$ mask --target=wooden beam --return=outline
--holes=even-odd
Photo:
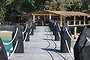
[[[43,16],[47,16],[51,15],[51,16],[56,14],[31,14],[34,15]]]
[[[35,15],[33,15],[33,20],[35,23]]]

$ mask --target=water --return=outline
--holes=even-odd
[[[0,35],[1,38],[4,43],[9,43],[12,39],[12,33],[3,32],[5,33],[1,32]],[[8,53],[12,47],[12,43],[8,45],[4,45],[5,48]]]
[[[12,47],[12,43],[8,45],[4,45],[5,48],[8,53]],[[8,40],[3,40],[3,39],[1,40],[5,43],[8,43],[12,40],[6,39]]]

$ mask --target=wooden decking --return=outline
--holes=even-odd
[[[48,26],[37,26],[35,31],[34,34],[35,35],[30,36],[30,41],[24,43],[24,48],[25,46],[24,51],[26,52],[22,53],[16,53],[9,59],[12,60],[72,60],[71,55],[70,57],[69,53],[59,53],[60,51],[60,41],[54,41],[54,36],[53,36],[51,31],[50,33]]]

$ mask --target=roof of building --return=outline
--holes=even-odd
[[[47,10],[43,10],[41,11],[36,11],[28,13],[28,15],[49,15],[49,14],[53,15],[57,15],[68,16],[90,16],[89,14],[81,12],[71,11],[53,11]]]

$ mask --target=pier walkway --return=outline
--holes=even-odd
[[[14,55],[9,59],[12,60],[73,60],[69,54],[70,53],[60,53],[60,41],[54,41],[54,37],[52,33],[52,31],[51,33],[48,26],[38,26],[37,26],[35,31],[34,29],[34,35],[30,35],[30,41],[26,42],[24,42],[24,53],[14,53]]]

